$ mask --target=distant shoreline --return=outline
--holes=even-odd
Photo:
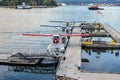
[[[30,6],[33,8],[52,8],[59,7],[59,5],[57,6]],[[0,6],[0,8],[16,8],[16,6]],[[106,7],[104,6],[108,7],[112,7],[117,6],[119,5],[111,5],[113,6],[107,5],[98,5],[101,6]],[[87,5],[72,5],[75,6],[89,6]],[[67,5],[65,6],[69,6],[71,5]]]
[[[53,8],[57,6],[55,6],[30,6],[33,8]],[[15,8],[17,6],[0,6],[0,8]]]

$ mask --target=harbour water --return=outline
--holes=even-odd
[[[112,26],[114,28],[119,31],[120,29],[120,22],[119,24],[120,18],[120,7],[104,7],[104,10],[100,11],[103,14],[98,14],[98,11],[92,11],[88,10],[87,6],[61,6],[63,7],[49,8],[35,8],[28,10],[20,10],[9,8],[0,8],[0,53],[7,53],[11,54],[16,52],[20,52],[33,53],[39,54],[41,51],[45,51],[49,43],[51,43],[51,37],[30,37],[22,36],[23,33],[47,33],[56,34],[60,33],[57,29],[53,28],[50,28],[40,27],[41,24],[59,25],[63,25],[64,27],[64,24],[58,23],[53,23],[55,24],[48,22],[51,20],[55,20],[74,21],[78,21],[97,22],[105,22]],[[6,66],[0,65],[0,80],[54,80],[55,78],[55,73],[47,74],[38,73],[30,72],[30,73],[23,71],[25,70],[17,72],[13,70],[9,70],[9,66]],[[119,57],[120,56],[116,57],[119,58]],[[107,51],[106,53],[108,53]]]
[[[82,58],[88,59],[90,61],[88,62],[83,62],[82,65],[82,72],[91,72],[106,73],[120,73],[120,68],[119,70],[120,64],[120,58],[119,53],[120,55],[120,50],[111,50],[113,49],[109,50],[103,50],[102,48],[102,50],[95,48],[97,49],[86,49],[82,51]]]

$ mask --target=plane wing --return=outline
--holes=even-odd
[[[53,34],[31,34],[30,34],[25,33],[21,35],[25,36],[53,36]]]
[[[90,36],[90,34],[59,34],[59,36],[69,36],[73,37],[82,36]],[[55,36],[52,34],[31,34],[30,34],[25,33],[21,35],[25,36]]]

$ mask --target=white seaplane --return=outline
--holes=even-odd
[[[61,23],[65,26],[61,26],[61,31],[62,29],[64,32],[64,28],[67,34],[71,33],[71,32],[73,28],[74,26],[75,28],[75,23],[78,23],[76,22],[81,23],[85,23],[87,21],[50,21],[48,22],[57,23]]]
[[[72,37],[85,36],[89,36],[89,34],[60,34],[56,35],[50,34],[29,34],[25,33],[21,35],[26,36],[41,36],[52,37],[52,44],[49,44],[47,50],[48,55],[55,57],[62,57],[64,55],[65,51],[65,45],[60,42],[61,37]]]
[[[67,43],[68,38],[71,37],[87,36],[91,35],[89,34],[71,34],[73,28],[75,23],[78,22],[86,22],[84,21],[73,21],[69,22],[63,21],[49,21],[51,22],[66,23],[65,26],[60,26],[46,25],[41,25],[39,26],[46,27],[56,27],[54,28],[59,27],[61,28],[60,32],[62,33],[60,34],[55,35],[53,34],[32,34],[24,33],[23,36],[41,36],[52,37],[52,44],[49,44],[47,50],[48,55],[55,57],[62,57],[64,55]],[[70,23],[73,23],[71,27],[70,24]]]

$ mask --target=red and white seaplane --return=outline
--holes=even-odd
[[[65,51],[65,46],[67,45],[62,44],[60,39],[62,38],[60,37],[75,37],[84,36],[88,36],[91,34],[60,34],[56,35],[50,34],[31,34],[25,33],[21,35],[26,36],[41,36],[52,37],[52,44],[49,44],[47,50],[48,55],[55,57],[62,57],[64,55]]]
[[[32,34],[24,33],[23,36],[41,36],[52,37],[52,44],[49,44],[47,50],[48,55],[55,57],[62,57],[64,55],[66,46],[68,44],[66,44],[69,36],[70,37],[75,37],[84,36],[88,36],[91,34],[71,34],[71,32],[73,28],[75,23],[78,22],[86,22],[84,21],[71,21],[73,22],[69,21],[71,22],[67,21],[69,22],[63,21],[51,21],[49,22],[61,23],[65,23],[65,26],[59,26],[45,25],[41,25],[39,26],[46,27],[56,27],[54,28],[59,27],[61,27],[61,31],[60,29],[61,34],[56,35],[50,34]],[[70,23],[73,23],[71,27],[70,24]]]

